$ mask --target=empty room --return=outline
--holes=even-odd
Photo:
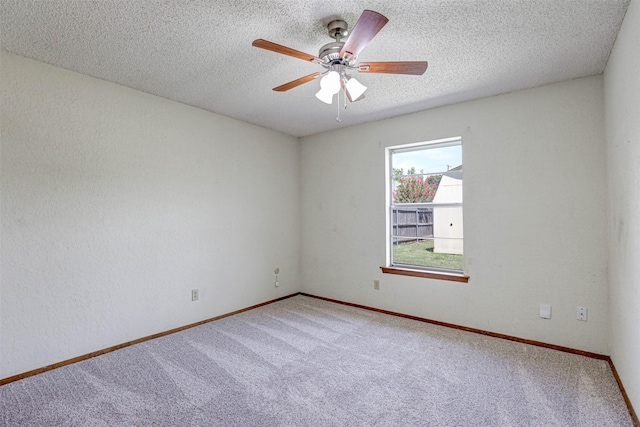
[[[0,426],[99,425],[128,426],[640,426],[640,37],[640,0],[425,1],[69,0],[0,0]]]

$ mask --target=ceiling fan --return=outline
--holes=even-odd
[[[332,104],[333,96],[342,89],[349,101],[354,102],[362,99],[367,88],[350,75],[350,71],[354,70],[363,73],[401,74],[410,75],[423,75],[429,64],[425,61],[381,62],[358,62],[358,55],[362,50],[387,23],[388,19],[380,13],[365,9],[349,35],[347,23],[343,20],[334,20],[327,24],[328,33],[336,41],[321,46],[318,57],[262,39],[253,40],[253,46],[319,64],[327,70],[322,73],[316,72],[284,84],[273,89],[274,91],[283,92],[322,77],[320,84],[321,89],[315,97],[328,104]],[[348,35],[345,43],[340,40]]]

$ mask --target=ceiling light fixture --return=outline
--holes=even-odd
[[[350,78],[345,85],[346,90],[349,94],[352,100],[355,101],[361,98],[367,89],[367,87],[354,78]]]
[[[320,81],[320,85],[321,89],[316,94],[316,96],[319,100],[328,104],[332,104],[333,96],[338,93],[341,87],[340,80],[341,82],[341,77],[339,73],[335,70],[331,70],[324,75]]]
[[[356,101],[362,97],[367,88],[356,79],[346,74],[341,66],[334,66],[321,78],[320,83],[321,90],[316,93],[316,97],[321,101],[328,104],[332,104],[333,100],[333,95],[337,94],[342,87],[348,99],[352,101]]]

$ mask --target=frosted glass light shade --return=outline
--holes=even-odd
[[[335,95],[329,91],[329,90],[324,89],[324,88],[317,92],[315,96],[321,101],[328,104],[332,104],[333,95]]]
[[[340,82],[340,76],[338,72],[334,71],[329,71],[320,81],[320,91],[316,93],[316,97],[323,102],[328,104],[332,104],[333,95],[339,92],[341,87]]]
[[[341,87],[340,82],[340,76],[338,72],[334,71],[330,71],[320,80],[320,85],[323,90],[326,90],[332,94],[338,93]]]
[[[358,81],[355,78],[351,78],[345,85],[350,95],[352,100],[356,100],[362,96],[367,89],[367,87],[363,85]]]

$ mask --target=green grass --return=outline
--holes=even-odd
[[[393,247],[393,263],[409,264],[421,266],[441,268],[457,270],[462,270],[463,264],[463,255],[438,253],[433,253],[433,241],[423,241],[419,242],[411,242],[396,244]]]

